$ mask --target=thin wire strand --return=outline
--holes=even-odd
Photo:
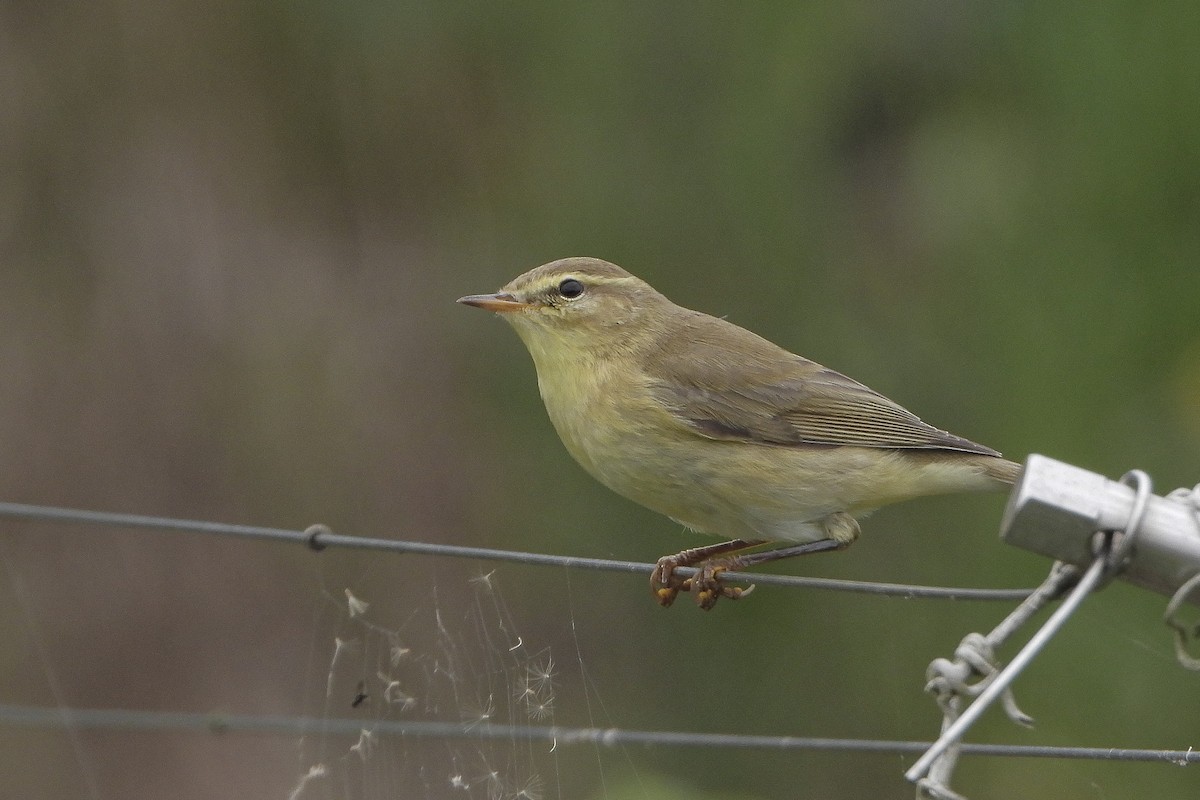
[[[930,742],[732,734],[543,726],[524,726],[416,721],[368,721],[340,718],[314,718],[273,715],[242,715],[147,711],[124,709],[72,709],[68,717],[61,709],[0,704],[0,723],[33,728],[59,728],[67,725],[90,729],[100,729],[205,732],[218,735],[237,733],[294,735],[308,733],[357,735],[366,728],[374,735],[491,740],[517,737],[552,742],[559,746],[587,744],[607,746],[638,745],[885,753],[898,754],[920,753],[930,747]],[[1200,762],[1200,751],[1151,749],[987,744],[962,743],[962,753],[981,756],[1173,763],[1180,766]]]
[[[650,574],[656,565],[647,563],[567,556],[336,534],[319,525],[304,532],[277,528],[220,523],[216,522],[0,502],[0,516],[42,522],[52,522],[212,534],[301,544],[316,550],[332,547],[379,550],[399,553],[510,562],[524,564],[621,572]],[[722,580],[789,587],[817,589],[918,599],[944,599],[990,601],[1022,600],[1033,590],[928,586],[769,574],[722,572]],[[680,568],[675,571],[682,575],[694,574],[695,568]]]
[[[421,721],[384,721],[256,715],[225,715],[109,709],[71,709],[0,705],[0,724],[46,728],[192,731],[213,733],[358,734],[365,728],[378,735],[473,739],[509,739],[517,736],[561,745],[586,744],[607,746],[646,745],[917,754],[928,751],[930,742],[727,734],[540,726],[486,725]],[[650,573],[652,564],[339,535],[318,526],[305,531],[0,502],[0,517],[43,521],[215,534],[302,544],[315,550],[338,547],[636,573]],[[770,575],[738,575],[730,573],[723,577],[780,585],[918,598],[944,598],[986,600],[1024,599],[1031,589],[1005,590],[921,586]],[[1068,747],[960,743],[960,753],[983,756],[1155,762],[1183,765],[1200,762],[1200,751],[1122,748]]]
[[[1107,549],[1098,555],[1071,592],[1043,625],[1003,669],[995,675],[970,706],[945,729],[937,741],[905,774],[906,779],[914,783],[924,777],[935,760],[958,741],[992,703],[1001,695],[1052,639],[1090,593],[1094,591],[1104,575],[1108,553]]]

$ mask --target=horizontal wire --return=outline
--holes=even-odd
[[[564,744],[592,744],[610,746],[633,744],[677,746],[922,754],[932,745],[928,742],[703,733],[414,721],[380,721],[125,710],[44,708],[0,704],[0,724],[30,727],[68,727],[103,729],[203,731],[214,733],[294,733],[357,734],[365,729],[375,734],[421,737],[503,739],[518,737]],[[0,516],[19,519],[214,534],[301,544],[316,550],[333,547],[381,550],[390,552],[649,574],[654,564],[341,535],[323,528],[300,531],[266,527],[0,502]],[[1020,600],[1030,593],[1030,589],[986,589],[908,585],[763,574],[725,573],[723,578],[757,583],[916,598],[944,598],[980,600]],[[960,743],[961,753],[982,756],[1158,762],[1182,765],[1200,762],[1200,751],[1179,750],[1013,745]]]
[[[319,525],[304,531],[203,521],[0,502],[0,517],[30,520],[213,534],[302,544],[315,550],[331,547],[379,550],[400,553],[496,561],[620,572],[650,574],[656,565],[647,563],[567,556],[336,534]],[[770,574],[725,572],[721,577],[723,581],[818,589],[909,598],[928,598],[991,601],[1023,600],[1033,589],[999,589],[929,586]],[[696,573],[694,568],[680,568],[675,571],[684,576]]]
[[[149,711],[126,709],[79,709],[0,705],[0,724],[23,727],[204,732],[213,733],[357,735],[365,730],[374,735],[468,739],[521,739],[547,741],[557,746],[587,744],[607,746],[642,745],[915,754],[929,749],[930,742],[637,730],[440,722],[296,717],[277,715],[245,715]],[[987,744],[960,744],[963,754],[998,757],[1075,759],[1172,763],[1179,766],[1200,762],[1200,751],[1151,749]]]

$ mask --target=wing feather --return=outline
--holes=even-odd
[[[951,450],[997,456],[996,451],[934,427],[882,395],[841,374],[789,352],[729,322],[693,311],[682,326],[664,337],[656,354],[645,361],[650,392],[682,425],[707,438],[785,446],[854,446],[872,448]],[[747,374],[757,376],[755,381],[746,382]]]

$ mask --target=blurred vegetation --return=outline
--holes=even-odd
[[[501,324],[452,304],[555,257],[592,254],[622,264],[680,303],[727,317],[886,393],[933,423],[1021,458],[1036,451],[1112,475],[1140,466],[1164,489],[1200,480],[1200,64],[1195,3],[601,4],[166,2],[97,1],[0,6],[0,442],[2,499],[297,527],[319,519],[344,532],[648,561],[696,541],[667,521],[609,494],[570,462],[545,418],[524,348]],[[311,554],[133,534],[98,537],[4,523],[6,701],[276,712],[289,707],[310,645]],[[919,691],[926,662],[1000,618],[1003,608],[767,590],[704,615],[682,603],[667,613],[653,606],[641,579],[572,575],[571,620],[612,726],[926,740],[938,730],[934,702]],[[1117,585],[1095,598],[1018,684],[1018,700],[1040,723],[1030,734],[992,714],[971,736],[980,741],[1175,748],[1195,743],[1196,679],[1174,665],[1159,598]],[[1049,564],[996,542],[1000,498],[937,498],[879,512],[851,552],[782,569],[863,579],[993,586],[1033,585]],[[908,796],[901,758],[666,750],[628,755],[644,777],[627,789],[568,777],[580,796],[831,797]],[[288,742],[258,743],[231,759],[193,741],[85,739],[101,796],[284,796],[295,780]],[[973,798],[1194,795],[1195,775],[1166,766],[964,759],[956,786]],[[81,791],[80,756],[61,736],[0,733],[0,774],[18,770],[26,797]],[[554,640],[563,626],[562,575],[506,570],[506,598],[531,634]],[[375,564],[376,595],[386,594],[397,569]]]

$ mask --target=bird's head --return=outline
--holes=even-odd
[[[616,265],[596,258],[575,257],[558,260],[535,268],[515,278],[496,293],[462,297],[456,302],[495,312],[512,325],[538,362],[584,354],[599,356],[610,351],[630,348],[657,329],[653,322],[675,306],[649,285]]]

